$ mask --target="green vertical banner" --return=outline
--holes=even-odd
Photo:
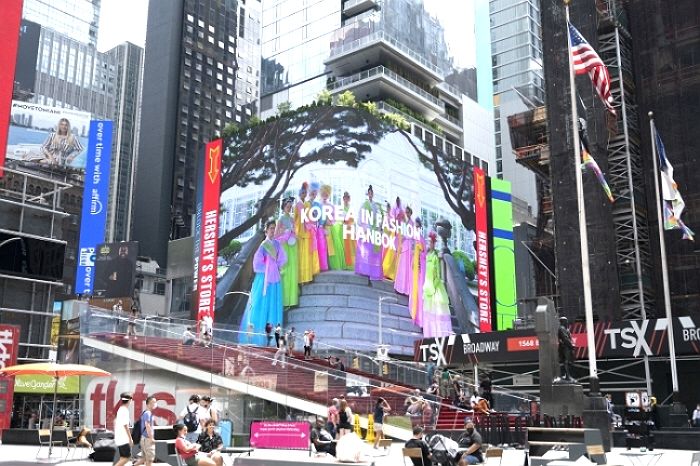
[[[510,182],[494,178],[489,178],[490,184],[490,195],[492,247],[491,255],[493,263],[492,279],[494,283],[493,287],[495,294],[494,326],[496,330],[507,330],[513,328],[513,322],[517,316],[517,303],[513,231],[511,186]]]

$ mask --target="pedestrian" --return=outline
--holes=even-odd
[[[315,337],[315,332],[312,328],[309,332],[309,358],[311,358],[311,354],[313,350],[313,348]]]
[[[282,335],[282,329],[280,323],[277,323],[277,325],[275,328],[274,334],[276,346],[278,349],[280,346],[280,339]]]
[[[307,329],[304,333],[303,339],[304,351],[304,359],[310,359],[311,350],[310,349],[309,331]]]
[[[440,394],[442,398],[448,398],[449,394],[450,381],[450,377],[449,370],[445,368],[442,372],[440,378]]]
[[[286,366],[286,354],[287,350],[286,343],[284,337],[281,337],[278,343],[278,348],[274,356],[272,363],[273,366],[276,366],[278,360],[281,361],[281,367],[284,369]]]
[[[391,408],[387,401],[383,398],[379,397],[376,402],[373,415],[374,423],[375,440],[374,444],[374,448],[377,449],[379,445],[380,440],[384,439],[383,432],[383,422],[384,416],[390,412]]]
[[[187,428],[187,432],[186,436],[188,441],[195,443],[201,431],[201,425],[200,418],[202,417],[204,409],[200,405],[200,396],[194,393],[189,399],[189,404],[180,413],[180,417],[183,421],[183,423]]]
[[[134,303],[131,307],[131,311],[128,319],[128,323],[127,334],[126,339],[136,336],[136,320],[138,316],[138,308]]]
[[[140,422],[141,434],[140,445],[142,456],[133,466],[144,464],[147,466],[152,466],[155,459],[155,446],[153,418],[153,411],[157,404],[157,399],[153,396],[149,396],[146,400],[146,408],[140,416]]]
[[[295,345],[295,341],[296,337],[295,327],[291,327],[291,329],[287,332],[285,337],[287,342],[288,350],[288,356],[293,357],[293,353]]]
[[[266,345],[269,346],[271,345],[272,336],[272,332],[273,328],[271,323],[267,322],[265,326],[266,340],[267,341]]]
[[[201,423],[203,430],[208,420],[212,420],[217,424],[219,419],[218,412],[214,405],[214,398],[207,395],[201,397],[200,405],[204,410],[202,418]]]
[[[338,433],[339,415],[339,407],[340,403],[338,398],[334,398],[328,408],[327,425],[327,429],[334,439]]]
[[[700,403],[698,403],[695,410],[693,411],[691,420],[692,422],[692,426],[696,427],[700,427]]]
[[[458,462],[458,466],[463,466],[483,463],[484,459],[481,450],[482,442],[482,438],[479,432],[475,430],[474,423],[468,420],[465,425],[465,431],[460,438],[458,442],[459,448],[463,450],[456,458]]]
[[[405,448],[420,448],[421,450],[422,458],[410,458],[414,466],[426,466],[432,464],[430,449],[423,438],[424,429],[420,426],[415,426],[413,429],[413,437],[405,443]]]
[[[348,405],[347,401],[343,398],[340,402],[339,410],[338,437],[339,439],[348,434],[352,431],[352,424],[353,416],[352,411]]]
[[[114,426],[114,439],[118,449],[119,459],[114,466],[123,466],[131,461],[132,449],[134,444],[131,435],[130,423],[129,406],[132,399],[132,394],[125,392],[120,395],[120,404],[115,417]]]

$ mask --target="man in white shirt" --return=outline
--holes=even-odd
[[[188,431],[186,439],[195,444],[201,432],[202,424],[201,418],[202,420],[205,415],[206,408],[205,410],[200,404],[201,397],[195,394],[190,397],[188,406],[180,412],[180,418],[183,420],[183,424],[187,427]]]
[[[131,450],[133,446],[133,440],[131,436],[129,407],[132,399],[131,393],[124,392],[120,396],[120,406],[117,412],[114,423],[114,439],[118,449],[119,459],[114,466],[123,466],[131,461]]]

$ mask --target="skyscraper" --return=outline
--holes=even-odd
[[[130,239],[134,177],[137,159],[140,122],[143,61],[143,49],[131,43],[124,43],[106,52],[107,56],[111,57],[116,76],[114,94],[115,100],[112,169],[111,175],[109,209],[107,217],[106,234],[106,241],[125,241]]]
[[[23,7],[23,18],[35,22],[77,41],[95,46],[97,42],[101,0],[24,0]]]
[[[455,10],[446,10],[444,2],[417,0],[394,0],[355,2],[342,2],[338,0],[322,0],[314,3],[269,1],[265,3],[263,11],[261,109],[263,117],[275,114],[280,104],[289,103],[292,108],[312,102],[321,90],[326,89],[336,95],[351,90],[359,101],[369,100],[377,103],[379,111],[399,114],[407,120],[416,136],[433,141],[447,151],[456,151],[458,156],[485,168],[493,164],[492,150],[476,154],[464,151],[465,119],[463,113],[463,94],[471,100],[477,100],[476,74],[471,50],[465,50],[464,26],[470,15],[470,6]],[[468,130],[480,131],[484,128],[469,126]],[[478,114],[481,108],[472,108]]]
[[[196,163],[204,143],[212,139],[230,122],[242,123],[257,112],[260,47],[259,43],[261,0],[242,2],[226,0],[150,0],[145,58],[139,159],[134,195],[133,239],[140,241],[141,254],[153,257],[162,265],[166,263],[168,239],[182,238],[191,235],[191,220],[195,210]]]
[[[491,48],[493,72],[493,89],[496,161],[495,173],[498,177],[510,180],[513,184],[513,196],[518,198],[529,206],[535,215],[537,207],[535,176],[526,169],[518,165],[513,154],[513,147],[509,138],[507,117],[544,103],[544,85],[542,67],[542,50],[539,0],[490,0],[491,40]],[[527,212],[518,212],[517,207],[513,215],[523,221],[527,216]],[[514,205],[518,204],[514,198]]]

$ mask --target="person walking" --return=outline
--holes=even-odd
[[[114,438],[118,451],[119,459],[114,466],[123,466],[131,461],[132,450],[134,443],[131,434],[129,408],[132,398],[130,393],[125,392],[120,395],[120,404],[115,417],[114,426]]]
[[[295,345],[296,334],[295,327],[291,327],[291,329],[287,332],[285,336],[287,344],[288,351],[288,355],[289,357],[293,357],[293,353]]]
[[[352,424],[353,414],[346,400],[342,399],[340,402],[339,413],[339,419],[338,428],[339,432],[338,437],[340,439],[345,435],[350,433],[353,427]]]
[[[338,432],[339,416],[339,402],[338,398],[334,398],[328,408],[327,415],[327,431],[331,434],[333,438],[336,438]]]
[[[374,426],[375,438],[374,447],[376,450],[379,446],[380,440],[384,439],[383,430],[383,420],[385,415],[390,412],[391,408],[387,401],[383,398],[379,397],[375,405],[374,412]]]
[[[142,456],[133,466],[144,464],[147,466],[152,466],[155,459],[155,444],[153,424],[153,411],[157,404],[157,399],[153,396],[149,396],[146,400],[146,408],[143,412],[140,417],[141,434],[140,445]]]
[[[310,343],[309,332],[307,329],[304,333],[303,339],[304,351],[304,359],[310,359],[311,350],[310,349]]]
[[[700,403],[698,403],[695,410],[693,411],[691,420],[692,422],[692,426],[696,427],[700,427]]]
[[[184,424],[187,428],[187,440],[195,443],[201,431],[201,422],[200,420],[203,414],[204,409],[200,405],[200,396],[194,393],[189,399],[189,404],[180,413],[180,419],[182,419]]]
[[[281,325],[279,322],[275,328],[274,334],[276,346],[278,349],[280,346],[280,339],[282,335],[282,330]]]
[[[314,330],[312,329],[310,329],[309,334],[309,358],[311,358],[311,354],[313,350],[313,348],[315,337],[316,335]]]
[[[287,349],[285,339],[283,336],[278,343],[278,348],[275,354],[272,362],[272,366],[276,366],[278,361],[281,361],[281,367],[284,369],[286,366],[286,355]]]
[[[273,328],[271,323],[267,322],[265,326],[266,340],[266,346],[270,346],[272,338],[272,332]]]

